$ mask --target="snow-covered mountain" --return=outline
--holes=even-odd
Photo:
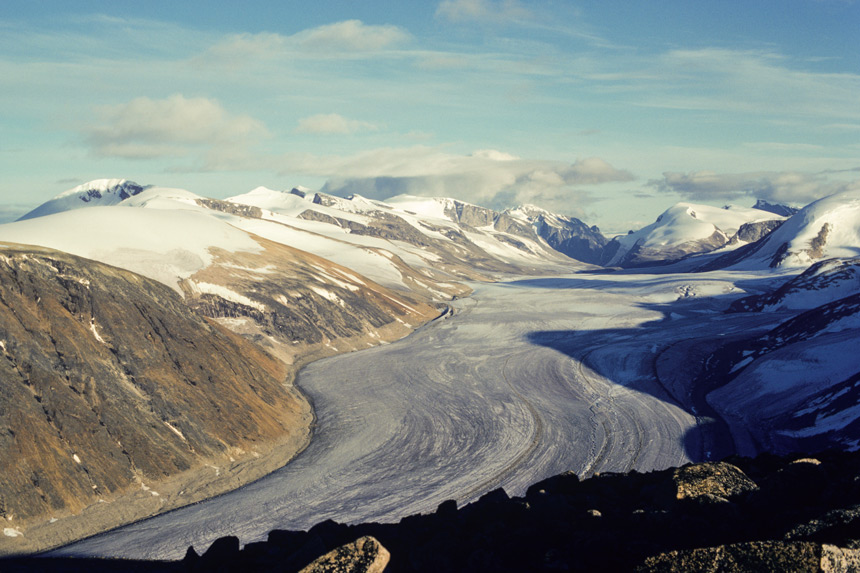
[[[506,210],[505,214],[516,220],[523,221],[532,226],[537,234],[556,250],[574,259],[593,264],[599,264],[601,260],[603,251],[608,241],[596,226],[589,226],[578,219],[553,213],[532,205],[523,205],[516,208]]]
[[[711,252],[727,245],[736,234],[746,225],[773,220],[783,220],[780,216],[757,209],[742,208],[734,205],[721,208],[681,202],[675,205],[660,215],[654,223],[625,236],[616,237],[606,245],[602,259],[606,266],[640,267],[676,261],[694,254]],[[736,240],[734,244],[741,244],[743,240]]]
[[[412,327],[438,314],[429,297],[406,289],[400,267],[380,252],[366,251],[363,258],[357,255],[358,248],[339,249],[353,252],[357,261],[375,269],[403,288],[394,291],[353,270],[292,246],[306,244],[336,250],[344,244],[275,222],[252,218],[257,213],[241,205],[205,199],[185,190],[151,187],[116,205],[79,208],[0,226],[0,240],[53,248],[130,270],[161,282],[181,294],[188,305],[239,334],[252,339],[290,364],[304,355],[363,347],[403,336]],[[440,286],[425,278],[440,300],[465,291],[461,285]]]
[[[61,193],[18,219],[24,220],[80,208],[98,205],[104,206],[113,205],[139,193],[148,187],[123,179],[100,179],[85,183]]]
[[[758,199],[754,205],[753,208],[773,213],[785,217],[789,217],[801,210],[798,208],[776,203],[771,203],[762,199]]]
[[[381,202],[355,195],[345,198],[319,193],[307,193],[297,190],[285,192],[259,188],[247,194],[229,198],[228,202],[262,208],[263,219],[365,247],[385,249],[410,266],[437,280],[476,279],[482,280],[495,273],[541,273],[561,265],[574,266],[574,262],[551,248],[527,226],[520,224],[501,213],[452,199],[400,196]]]
[[[835,194],[816,201],[803,208],[777,229],[756,243],[744,246],[733,253],[728,253],[709,264],[709,268],[734,268],[740,270],[752,270],[772,268],[796,269],[801,270],[818,261],[830,258],[849,258],[857,256],[860,251],[860,188]]]

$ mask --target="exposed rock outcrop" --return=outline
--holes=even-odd
[[[772,220],[758,221],[743,224],[732,238],[729,244],[734,244],[738,242],[752,243],[759,240],[781,226],[784,221],[776,219]]]

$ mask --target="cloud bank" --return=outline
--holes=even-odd
[[[468,155],[456,155],[433,148],[419,146],[410,148],[376,149],[348,157],[322,157],[307,155],[291,155],[284,158],[285,172],[324,176],[328,179],[322,191],[338,195],[358,194],[372,199],[384,199],[401,194],[455,197],[462,200],[494,208],[502,208],[524,203],[534,203],[571,214],[582,214],[582,207],[593,199],[582,186],[631,181],[635,178],[630,172],[617,168],[597,157],[579,159],[571,163],[557,161],[522,159],[499,150],[480,150]]]
[[[774,172],[718,173],[711,171],[700,171],[691,173],[665,172],[662,179],[649,181],[649,185],[661,191],[677,193],[692,200],[701,201],[733,201],[743,199],[763,199],[774,202],[804,205],[817,199],[842,191],[860,186],[860,180],[849,181],[831,179],[828,173]]]

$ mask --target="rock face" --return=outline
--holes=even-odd
[[[747,223],[744,223],[730,241],[731,245],[739,242],[752,243],[759,240],[782,225],[783,221],[779,220],[767,220]]]
[[[27,524],[76,512],[95,501],[112,499],[131,488],[146,488],[169,476],[200,466],[216,456],[244,456],[273,440],[304,430],[304,400],[284,386],[285,366],[251,344],[190,310],[176,293],[162,284],[120,269],[51,250],[5,244],[0,252],[0,460],[0,515],[9,526],[26,528]]]

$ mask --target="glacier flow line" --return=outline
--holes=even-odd
[[[524,462],[535,450],[544,437],[544,423],[537,410],[530,401],[517,390],[507,377],[506,370],[511,356],[508,356],[503,365],[502,372],[503,378],[513,393],[527,409],[533,421],[534,431],[528,447],[520,453],[506,466],[494,475],[474,486],[459,496],[463,500],[469,500],[478,495],[495,489],[520,467]]]

